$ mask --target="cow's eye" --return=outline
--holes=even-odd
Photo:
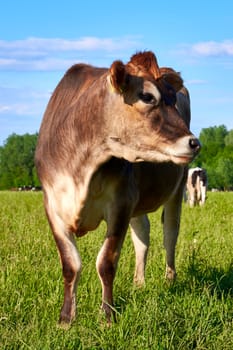
[[[141,92],[140,94],[139,92],[139,99],[143,101],[145,103],[150,104],[155,103],[155,99],[153,95],[150,93],[145,93]]]

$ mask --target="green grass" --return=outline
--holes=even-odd
[[[100,311],[101,287],[95,269],[95,261],[104,236],[105,224],[100,225],[99,229],[77,240],[83,263],[83,269],[77,295],[78,305],[78,318],[67,332],[56,327],[63,295],[63,284],[59,259],[53,239],[44,214],[41,193],[20,193],[0,192],[0,349],[64,350],[99,349],[137,349],[141,350],[152,349],[160,350],[165,349],[213,349],[220,350],[233,349],[233,193],[208,193],[208,200],[203,208],[196,207],[191,209],[184,204],[179,239],[177,247],[177,267],[178,277],[176,282],[170,286],[164,279],[165,268],[160,219],[161,211],[150,215],[152,229],[151,242],[146,273],[146,287],[138,288],[133,286],[134,256],[132,244],[128,234],[123,248],[114,287],[115,305],[117,312],[117,323],[107,327]]]

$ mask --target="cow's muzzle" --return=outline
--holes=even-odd
[[[189,145],[192,150],[196,156],[200,151],[201,147],[201,145],[198,139],[194,137],[191,137],[189,141]]]

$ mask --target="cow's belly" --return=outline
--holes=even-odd
[[[157,210],[160,206],[164,204],[173,196],[180,184],[184,171],[183,167],[175,165],[171,163],[161,164],[142,163],[135,164],[126,171],[124,167],[115,168],[111,165],[106,172],[106,165],[104,169],[99,170],[92,179],[90,186],[88,195],[85,202],[85,205],[80,213],[76,227],[76,233],[79,237],[89,231],[95,230],[103,219],[109,220],[112,215],[116,215],[119,207],[127,207],[131,206],[132,210],[132,216],[136,216]]]

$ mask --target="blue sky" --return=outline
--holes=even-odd
[[[42,117],[50,96],[55,87],[67,69],[74,63],[85,62],[95,65],[108,67],[116,58],[126,63],[132,54],[140,50],[152,50],[156,55],[160,66],[168,66],[180,71],[191,96],[192,116],[191,129],[198,136],[202,128],[224,124],[228,130],[233,129],[233,0],[211,1],[197,0],[193,1],[173,0],[161,1],[151,0],[143,1],[133,0],[103,1],[87,0],[83,1],[73,0],[42,0],[38,1],[26,0],[15,1],[9,0],[1,3],[0,38],[0,146],[12,132],[19,134],[34,133],[39,130]]]

